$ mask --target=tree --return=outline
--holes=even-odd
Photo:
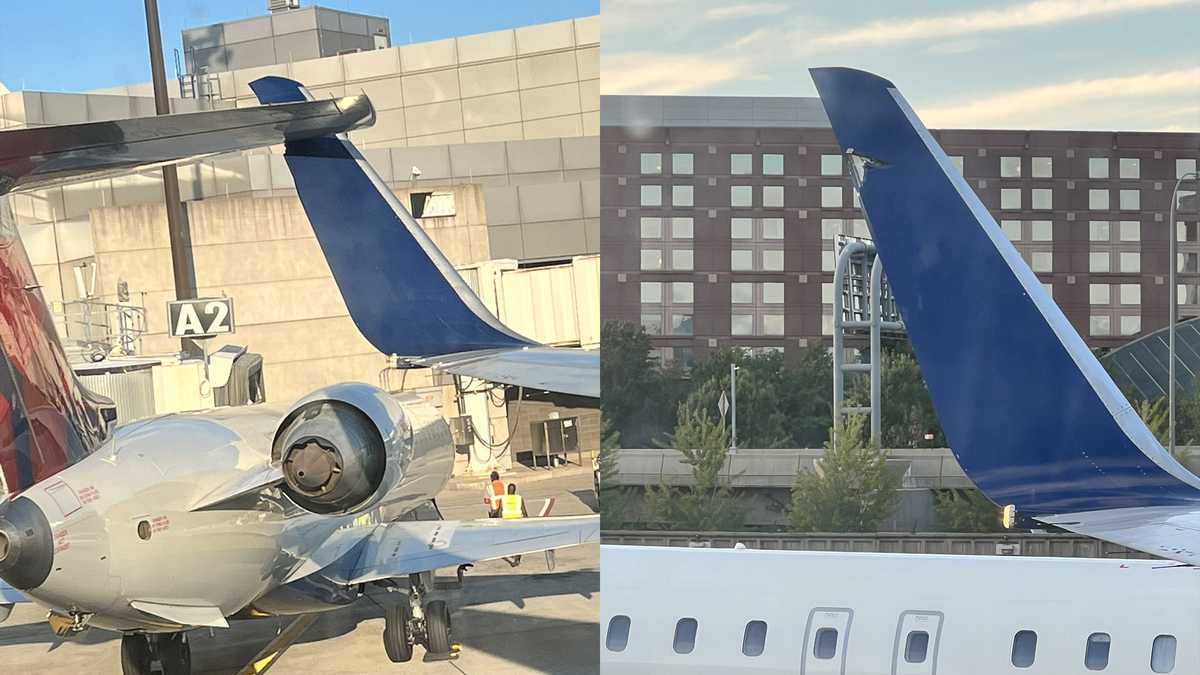
[[[814,462],[813,468],[805,468],[798,474],[792,492],[792,508],[791,517],[794,528],[799,531],[860,532],[876,531],[881,523],[891,514],[899,499],[900,475],[887,470],[885,456],[878,448],[865,442],[866,418],[862,416],[850,416],[836,435],[837,443],[827,443],[823,456]]]
[[[978,489],[946,490],[936,494],[935,509],[939,525],[943,530],[953,532],[991,532],[1003,530],[1001,509],[991,502]]]
[[[602,528],[611,530],[620,529],[626,525],[628,516],[628,509],[631,501],[628,489],[618,484],[618,458],[620,443],[620,436],[606,417],[601,417],[601,447],[599,457],[600,485],[599,497]]]
[[[1169,419],[1168,402],[1166,397],[1160,397],[1152,401],[1147,399],[1135,400],[1133,405],[1139,416],[1156,438],[1165,446],[1169,444]]]
[[[648,447],[654,439],[666,433],[673,425],[681,378],[675,370],[664,374],[656,365],[650,355],[651,344],[642,326],[626,322],[609,321],[603,324],[601,338],[601,410],[619,436],[624,447]]]
[[[664,524],[670,530],[724,531],[740,529],[744,522],[744,510],[730,488],[721,484],[720,473],[727,459],[729,437],[725,427],[706,412],[680,405],[679,422],[673,435],[675,446],[684,457],[683,462],[692,468],[693,484],[688,488],[675,488],[662,483],[647,490],[645,503],[647,512],[654,521]]]
[[[889,346],[881,351],[881,443],[883,447],[894,448],[923,447],[944,447],[946,442],[918,362],[907,347]],[[849,384],[847,398],[857,405],[869,405],[870,384],[868,377],[858,377]],[[929,440],[924,439],[926,434],[932,434],[933,438]]]

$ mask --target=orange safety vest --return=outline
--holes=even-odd
[[[504,495],[505,491],[505,487],[501,480],[491,481],[486,490],[491,510],[499,509],[501,505],[501,499]]]
[[[520,494],[505,494],[502,499],[502,519],[519,519],[524,517],[523,508],[523,500]]]

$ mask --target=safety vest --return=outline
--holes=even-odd
[[[505,492],[505,488],[503,482],[497,480],[490,482],[486,490],[486,493],[489,499],[491,508],[494,510],[500,508],[502,498]]]
[[[516,494],[503,495],[502,502],[502,519],[518,519],[523,517],[523,510],[522,508],[523,500],[520,494]]]

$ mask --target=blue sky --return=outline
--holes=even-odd
[[[603,0],[601,47],[602,93],[798,96],[816,95],[806,68],[827,65],[853,66],[873,71],[895,82],[929,126],[996,128],[1041,128],[1200,131],[1200,0],[907,0],[903,2],[829,0],[752,0],[735,4],[717,0]]]
[[[139,0],[105,0],[101,2],[49,2],[25,1],[4,3],[4,39],[0,41],[0,81],[11,90],[81,91],[150,81],[143,2]],[[317,5],[389,18],[394,44],[426,41],[598,14],[600,0],[539,0],[503,1],[441,0],[423,3],[412,0],[302,0],[302,7]],[[168,78],[174,75],[173,49],[180,49],[180,31],[187,28],[266,14],[266,0],[158,0]]]

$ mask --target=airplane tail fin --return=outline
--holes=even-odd
[[[968,476],[993,501],[1032,516],[1127,507],[1176,505],[1200,501],[1200,480],[1167,453],[1143,423],[963,177],[891,82],[869,73],[845,68],[819,68],[811,71],[836,136],[855,173],[869,227],[949,443]]]
[[[416,357],[482,350],[530,346],[536,344],[505,327],[488,310],[357,149],[343,135],[327,135],[319,138],[286,142],[285,158],[294,179],[296,190],[355,324],[366,338],[381,352]],[[298,81],[270,75],[250,83],[261,104],[277,104],[311,100],[311,96]]]

